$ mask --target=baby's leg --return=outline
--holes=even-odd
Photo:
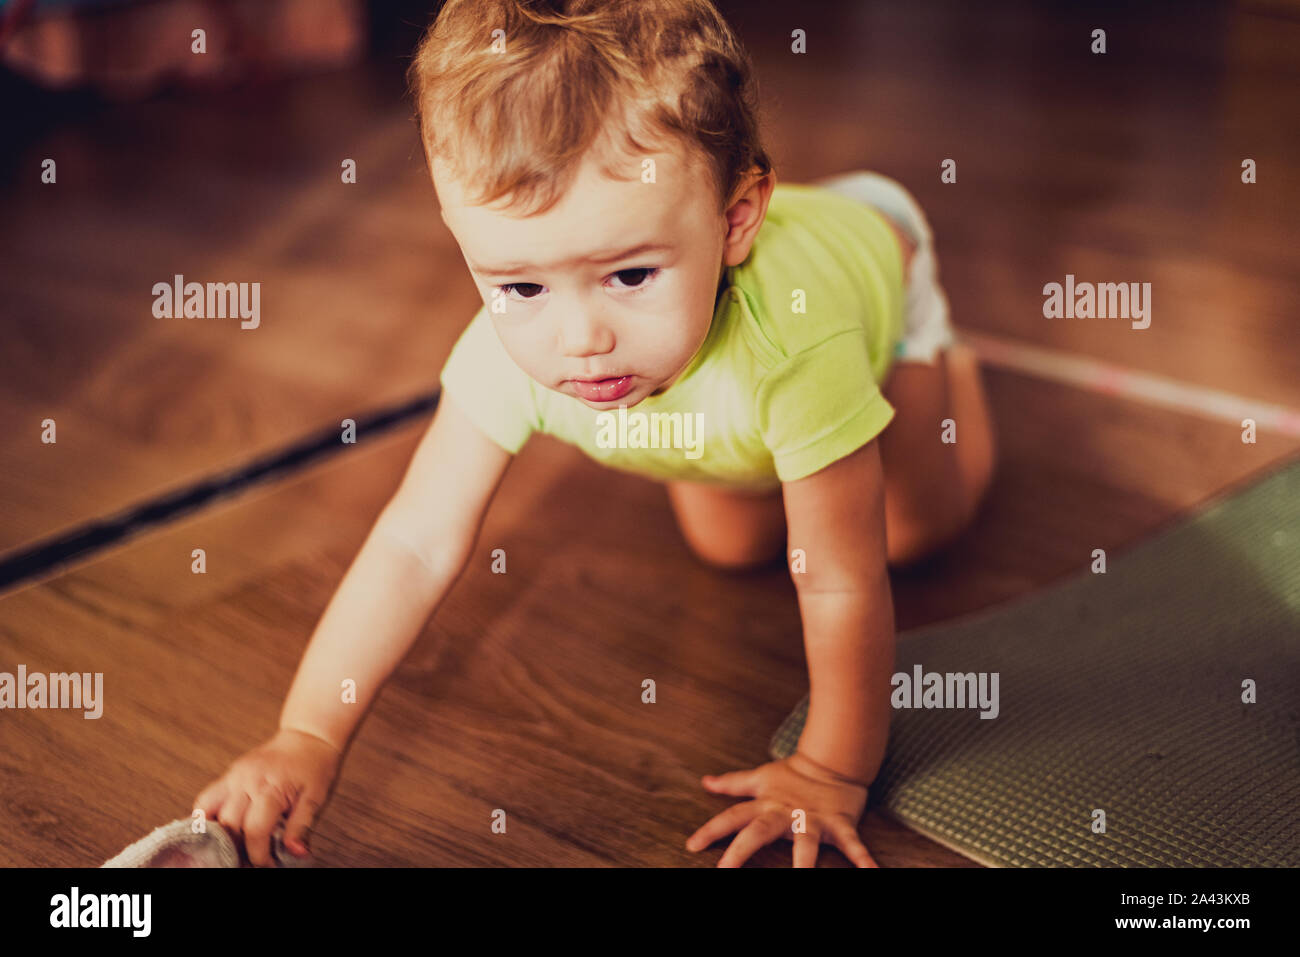
[[[990,485],[996,468],[997,448],[996,432],[976,353],[970,346],[958,343],[946,350],[944,357],[949,376],[949,392],[954,421],[965,424],[965,430],[958,426],[959,439],[970,439],[965,444],[959,440],[954,447],[961,473],[964,492],[968,497],[966,504],[972,515],[981,503]]]
[[[898,240],[903,260],[903,276],[908,276],[917,247],[917,245],[889,216],[881,214],[886,223],[895,234]]]
[[[692,552],[705,563],[726,570],[742,570],[772,562],[783,554],[787,534],[781,489],[762,494],[741,492],[701,483],[671,480],[666,485],[670,501],[681,532]]]
[[[894,418],[878,438],[885,488],[887,560],[890,565],[907,565],[929,555],[961,533],[972,520],[992,480],[996,456],[995,432],[975,353],[967,345],[955,344],[938,354],[933,363],[897,360],[881,391],[896,409]],[[701,483],[674,481],[665,484],[681,532],[692,552],[707,564],[731,571],[765,565],[783,554],[788,536],[781,490],[765,494],[746,493]],[[943,443],[944,419],[952,419],[955,443]]]
[[[948,543],[970,523],[991,482],[997,456],[994,428],[974,351],[956,341],[950,325],[948,300],[939,282],[932,233],[923,210],[901,185],[874,175],[857,179],[898,237],[904,258],[905,295],[903,340],[897,344],[896,359],[882,390],[897,413],[879,440],[885,481],[887,539],[890,564],[906,566]]]
[[[885,487],[887,562],[895,566],[910,564],[934,552],[960,534],[972,520],[991,482],[995,467],[996,445],[994,429],[976,358],[971,348],[957,343],[940,353],[932,363],[897,360],[882,390],[897,412],[878,439]],[[764,565],[783,555],[788,537],[781,490],[759,495],[690,482],[676,481],[665,483],[676,520],[691,551],[704,563],[727,570],[741,570]],[[942,441],[943,419],[953,420],[956,442],[949,444]]]
[[[932,362],[897,359],[882,390],[897,414],[879,438],[885,485],[887,560],[890,565],[905,565],[924,557],[951,540],[969,524],[990,483],[994,467],[995,445],[993,427],[974,352],[954,343],[937,352]],[[668,481],[667,488],[676,519],[691,551],[704,562],[719,568],[738,570],[766,564],[785,552],[787,534],[782,493],[754,495],[700,483]],[[914,275],[912,267],[919,245],[888,213],[883,218],[897,236],[903,258],[903,275],[932,283],[932,275]],[[942,420],[953,419],[957,442],[948,445],[941,441]],[[910,309],[934,309],[934,296],[908,296]]]
[[[976,358],[970,347],[956,343],[938,354],[933,363],[897,361],[882,390],[897,414],[879,438],[885,486],[888,557],[890,565],[906,565],[922,559],[953,539],[970,524],[991,482],[995,466],[996,437]],[[952,419],[954,443],[943,442],[945,419]]]

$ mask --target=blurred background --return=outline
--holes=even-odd
[[[344,416],[389,409],[431,392],[445,354],[479,301],[429,187],[402,71],[436,4],[406,0],[4,0],[0,5],[4,149],[0,174],[4,401],[14,424],[0,436],[0,556],[300,441]],[[932,221],[957,327],[1294,407],[1298,402],[1295,127],[1300,3],[1255,1],[1213,4],[825,3],[720,5],[756,58],[768,140],[782,180],[795,181],[866,167],[897,177],[920,198]],[[261,281],[263,323],[254,332],[229,323],[154,319],[148,289],[180,273],[197,281]],[[1047,321],[1041,315],[1042,286],[1072,273],[1080,280],[1152,282],[1154,321],[1146,331],[1103,320]],[[1196,453],[1155,467],[1136,436],[1119,450],[1083,449],[1075,458],[1107,457],[1103,481],[1141,482],[1177,504],[1192,504],[1215,482]],[[64,436],[57,449],[33,449],[35,423],[53,416]],[[793,28],[808,31],[808,53],[788,52]],[[1107,29],[1107,53],[1091,53],[1091,30]],[[940,162],[956,160],[957,183],[940,183]],[[1241,183],[1241,161],[1255,160],[1259,183]],[[341,183],[343,160],[356,161],[356,184]],[[55,160],[56,184],[42,183],[44,160]],[[193,53],[193,30],[205,31],[206,53]],[[1034,427],[1007,417],[1008,432]]]
[[[12,768],[30,768],[50,748],[97,770],[106,803],[78,811],[79,778],[38,786],[15,778],[8,863],[90,863],[172,816],[223,764],[271,728],[303,643],[427,425],[443,360],[480,302],[429,185],[403,70],[437,4],[394,0],[0,0],[0,663],[117,671],[115,693],[125,703],[94,732],[68,736],[56,721],[14,746]],[[1002,469],[977,525],[941,557],[894,578],[899,627],[921,625],[1026,594],[1078,569],[1091,547],[1123,548],[1300,452],[1300,174],[1300,1],[1264,0],[1210,3],[728,2],[718,4],[755,58],[768,144],[783,182],[866,168],[900,179],[928,210],[956,328],[981,352],[1000,434]],[[661,486],[613,475],[540,435],[520,455],[485,526],[484,541],[511,545],[511,588],[484,572],[468,574],[397,677],[368,733],[447,743],[439,768],[480,760],[576,810],[600,790],[557,755],[550,766],[512,760],[503,735],[473,737],[483,709],[522,708],[493,728],[567,734],[584,701],[608,700],[590,673],[613,674],[624,649],[562,644],[599,616],[650,646],[696,632],[701,675],[756,655],[765,687],[713,695],[706,711],[678,714],[683,733],[725,711],[704,765],[750,754],[801,693],[802,656],[788,638],[799,624],[784,569],[738,579],[700,569],[675,531]],[[413,826],[391,807],[454,787],[368,756],[338,798],[369,830],[366,842],[325,832],[325,846],[347,863],[427,863],[463,830],[455,814]],[[694,791],[667,823],[646,810],[647,833],[611,833],[585,844],[561,830],[537,837],[538,860],[585,863],[618,846],[617,861],[693,862],[652,828],[692,829],[703,821]],[[1134,331],[1126,321],[1044,319],[1043,284],[1078,281],[1152,283],[1151,327]],[[152,287],[179,274],[191,281],[261,282],[261,324],[154,317]],[[511,662],[539,662],[554,690],[576,681],[566,714],[535,711],[514,693],[540,676],[513,672]],[[869,825],[886,858],[947,860],[951,853],[881,822]],[[587,757],[641,782],[659,766],[624,741]],[[613,569],[601,560],[591,529],[640,543]],[[156,755],[127,784],[99,760],[124,761],[151,742]],[[1241,409],[1258,411],[1258,442],[1241,443]],[[1173,403],[1151,402],[1153,377],[1176,384]],[[66,820],[82,813],[101,829],[69,836]],[[459,860],[492,861],[492,851],[457,844]],[[338,442],[341,421],[361,424],[357,446]],[[630,599],[628,580],[653,581],[655,594]],[[191,552],[207,548],[207,574],[191,574]],[[791,30],[807,31],[807,54],[791,53]],[[737,624],[733,607],[751,608],[763,624]],[[956,160],[956,183],[940,181],[943,160]],[[1106,53],[1091,52],[1096,28],[1106,30]],[[41,442],[47,419],[57,423],[57,443]],[[1257,182],[1242,183],[1244,160],[1254,160]]]

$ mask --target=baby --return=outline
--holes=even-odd
[[[558,436],[608,466],[662,480],[685,542],[702,561],[722,569],[748,568],[786,554],[798,595],[811,688],[807,722],[792,757],[701,780],[711,792],[748,798],[705,823],[685,843],[695,851],[737,831],[718,866],[737,866],[778,836],[792,839],[794,866],[814,866],[822,841],[833,844],[858,866],[876,866],[856,831],[889,734],[895,626],[887,566],[911,563],[949,541],[970,522],[994,470],[994,434],[974,357],[954,341],[925,216],[901,185],[872,173],[854,173],[807,185],[779,185],[758,134],[751,66],[737,40],[708,0],[450,0],[424,37],[410,70],[432,181],[442,212],[484,300],[445,364],[438,410],[403,479],[323,614],[298,670],[274,738],[235,762],[193,805],[243,837],[251,862],[270,865],[270,836],[286,814],[285,843],[296,855],[333,788],[344,753],[365,711],[461,573],[505,469],[533,431]],[[356,703],[341,703],[340,686],[355,680]],[[690,443],[683,423],[699,424]]]

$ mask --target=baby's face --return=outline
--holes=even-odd
[[[676,153],[654,153],[656,182],[640,182],[641,158],[628,158],[629,179],[608,180],[590,157],[584,161],[567,194],[548,212],[523,219],[488,207],[466,205],[461,187],[436,160],[431,169],[444,220],[459,244],[504,348],[516,364],[540,384],[600,410],[633,405],[671,385],[698,351],[709,331],[727,251],[728,220],[718,208],[715,190],[703,168]],[[505,313],[492,312],[493,298],[503,297]]]

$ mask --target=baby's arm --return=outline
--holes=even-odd
[[[883,762],[891,716],[890,698],[895,646],[894,616],[886,558],[883,474],[876,440],[808,477],[783,485],[790,547],[804,549],[807,570],[792,575],[798,594],[810,679],[810,700],[806,721],[797,752],[841,777],[866,785],[873,780]]]
[[[876,440],[805,478],[782,483],[790,548],[804,551],[804,570],[792,570],[802,618],[811,689],[806,722],[794,755],[753,768],[700,779],[703,786],[714,793],[753,798],[716,815],[687,839],[687,850],[698,851],[727,834],[737,833],[717,866],[739,867],[762,846],[782,835],[792,839],[794,867],[815,867],[820,843],[834,843],[857,867],[877,866],[856,831],[868,797],[868,788],[883,762],[891,718],[890,689],[894,658],[894,616],[886,562],[884,481]]]
[[[248,857],[256,865],[270,864],[269,839],[282,814],[289,814],[284,841],[299,856],[308,852],[303,837],[328,799],[349,741],[373,700],[464,568],[486,511],[512,456],[484,435],[444,393],[431,424],[416,451],[397,492],[387,504],[324,611],[305,652],[281,713],[279,731],[271,740],[239,758],[196,798],[195,805],[243,837]],[[344,695],[344,681],[355,682],[355,699]]]
[[[386,506],[325,611],[306,650],[281,714],[280,727],[311,733],[343,751],[372,700],[407,652],[465,565],[487,509],[512,456],[486,437],[444,393],[430,426],[415,453],[398,491]],[[342,702],[341,686],[345,678],[355,680],[356,703]]]

